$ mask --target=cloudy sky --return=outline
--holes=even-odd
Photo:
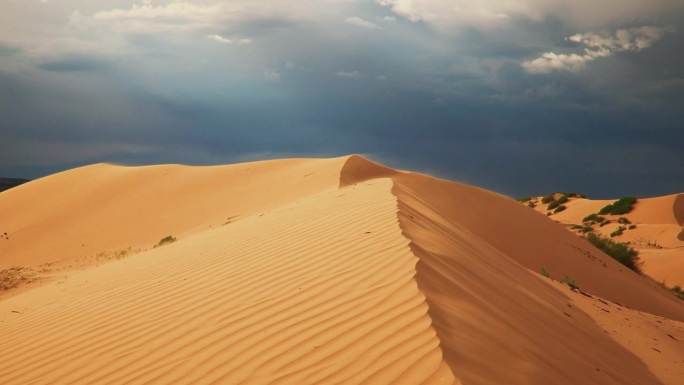
[[[215,164],[284,157],[327,157],[359,153],[390,166],[423,172],[484,187],[511,196],[537,195],[555,191],[578,191],[600,199],[627,195],[650,196],[684,192],[684,3],[680,0],[317,0],[152,1],[0,0],[0,176],[34,178],[81,165],[103,161],[134,165],[160,163]]]

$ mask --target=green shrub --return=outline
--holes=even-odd
[[[595,246],[602,251],[614,259],[637,273],[641,273],[641,269],[643,263],[640,259],[636,250],[623,243],[616,242],[610,239],[592,232],[587,235],[587,239]]]
[[[631,222],[625,217],[621,217],[618,219],[618,223],[623,224],[631,224]]]
[[[171,243],[175,242],[178,239],[174,237],[169,235],[161,239],[156,246],[160,246]]]
[[[550,277],[550,273],[542,267],[541,266],[540,274],[545,277],[549,278]]]
[[[625,229],[624,227],[620,226],[614,231],[610,234],[610,237],[614,237],[622,235]]]
[[[529,197],[526,197],[518,198],[517,201],[523,203],[530,201],[533,198],[528,196]]]
[[[574,279],[572,279],[566,275],[562,278],[561,282],[567,285],[572,289],[579,289],[579,285],[576,283]]]
[[[676,285],[672,287],[672,291],[673,291],[677,293],[678,293],[682,292],[682,290],[680,286],[678,285]]]
[[[582,229],[583,227],[584,226],[580,225],[575,224],[571,226],[571,229],[574,230]]]
[[[536,206],[537,205],[533,202],[532,201],[528,202],[527,206],[530,208],[535,208]]]
[[[603,220],[605,221],[601,222],[599,226],[602,227],[611,223],[611,221],[609,220]]]
[[[593,231],[593,227],[591,226],[584,226],[583,228],[582,226],[581,232],[585,234]]]
[[[583,218],[582,222],[586,222],[593,221],[597,223],[603,222],[604,218],[594,213],[591,214]]]
[[[604,207],[599,211],[599,214],[604,215],[608,214],[613,215],[617,215],[626,214],[632,211],[635,202],[636,204],[637,198],[633,197],[623,197],[615,202]]]
[[[558,201],[554,200],[550,202],[547,207],[547,210],[552,210],[558,207],[561,204]]]
[[[636,228],[637,226],[634,224],[631,225],[627,228],[631,230]]]
[[[546,196],[542,198],[541,202],[544,204],[546,204],[554,200],[554,195],[556,195],[552,193],[552,194]]]
[[[554,211],[554,213],[556,213],[564,211],[567,207],[565,205],[561,205],[557,207]]]
[[[556,200],[558,201],[560,205],[561,204],[568,202],[569,199],[567,195],[562,195],[561,197]]]

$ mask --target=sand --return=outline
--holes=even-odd
[[[684,194],[675,194],[667,196],[639,199],[636,203],[632,212],[621,215],[605,215],[604,218],[613,222],[602,227],[594,225],[594,231],[608,237],[621,226],[625,228],[624,234],[612,238],[619,242],[627,243],[638,251],[640,258],[644,261],[643,272],[659,282],[665,282],[668,286],[679,285],[684,286]],[[598,213],[601,208],[615,201],[610,200],[571,199],[566,205],[567,210],[553,214],[549,218],[568,226],[575,224],[582,225],[582,219],[593,213]],[[534,210],[547,214],[546,205],[540,203],[540,199],[536,198],[537,206]],[[621,224],[616,221],[621,217],[626,218],[635,228],[629,229],[630,224]]]
[[[0,193],[0,215],[10,239],[0,239],[0,265],[30,267],[41,280],[3,293],[0,302],[0,376],[3,384],[50,383],[79,384],[207,383],[296,384],[342,383],[585,384],[678,384],[684,365],[684,303],[645,278],[625,269],[554,221],[503,196],[469,186],[386,168],[358,156],[329,159],[293,159],[211,167],[164,166],[128,167],[100,164],[64,172]],[[581,294],[556,281],[569,274],[586,294]],[[175,243],[154,247],[167,234],[178,238]],[[550,279],[538,275],[541,266],[551,272]]]

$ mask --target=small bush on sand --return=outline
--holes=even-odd
[[[637,200],[637,198],[633,197],[623,197],[615,202],[604,207],[599,211],[599,215],[604,215],[608,214],[613,215],[617,215],[626,214],[632,211],[633,207]]]
[[[550,203],[550,202],[554,200],[554,195],[556,195],[552,193],[542,198],[541,202],[544,204]]]
[[[583,228],[582,226],[581,232],[584,234],[588,233],[593,231],[593,227],[591,226],[584,226]]]
[[[636,250],[624,243],[616,242],[610,239],[591,232],[587,236],[588,241],[614,259],[637,273],[641,273],[643,263],[640,259]]]
[[[569,199],[567,195],[563,195],[556,200],[561,204],[568,202]]]
[[[604,217],[602,217],[594,213],[591,214],[583,218],[582,222],[588,222],[592,221],[598,223],[604,221]]]
[[[547,210],[552,210],[556,208],[560,205],[559,201],[554,200],[550,202],[547,207]]]
[[[618,219],[618,223],[623,224],[630,224],[632,223],[628,220],[629,219],[625,217],[621,217]]]
[[[545,267],[541,267],[540,274],[545,277],[549,278],[550,277],[550,273],[545,269],[543,268]]]
[[[161,239],[155,247],[159,246],[163,246],[163,245],[175,242],[178,239],[174,237],[169,235]]]
[[[565,205],[561,205],[557,207],[554,211],[554,213],[556,213],[564,211],[567,207]]]
[[[528,196],[529,197],[526,197],[518,198],[517,201],[524,203],[529,201],[533,198]]]
[[[572,279],[566,275],[562,278],[561,282],[567,285],[572,289],[575,290],[579,290],[579,286],[574,279]]]
[[[620,226],[614,231],[610,234],[610,238],[611,237],[621,236],[623,233],[625,229],[624,227]]]

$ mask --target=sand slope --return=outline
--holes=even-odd
[[[639,199],[636,203],[632,212],[622,215],[605,215],[604,218],[612,222],[604,226],[593,225],[595,231],[607,237],[620,226],[626,229],[623,234],[614,238],[616,241],[628,243],[640,252],[640,257],[644,262],[644,272],[658,281],[664,281],[670,286],[678,284],[684,286],[684,193],[659,197]],[[550,215],[552,219],[566,225],[581,224],[583,219],[590,214],[598,212],[602,208],[616,200],[571,199],[566,205],[567,210]],[[545,214],[547,205],[540,202],[540,198],[534,198],[538,205],[534,209]],[[629,225],[617,223],[617,219],[625,217],[636,228],[628,229]]]
[[[158,166],[138,168],[96,165],[61,173],[0,194],[0,211],[14,246],[0,249],[0,263],[34,265],[66,258],[85,247],[76,242],[44,243],[83,232],[94,249],[152,245],[163,235],[178,235],[179,241],[97,266],[62,271],[41,285],[7,293],[0,302],[0,378],[3,384],[50,383],[78,384],[169,383],[307,383],[620,384],[678,384],[684,362],[684,304],[648,280],[625,269],[548,218],[502,196],[468,186],[388,169],[356,156],[324,160],[284,160],[215,167]],[[542,265],[556,278],[570,274],[588,294],[583,295],[537,273]],[[131,217],[142,217],[143,225],[129,223]],[[55,186],[75,186],[67,191],[54,191]],[[51,250],[49,258],[39,251]]]

